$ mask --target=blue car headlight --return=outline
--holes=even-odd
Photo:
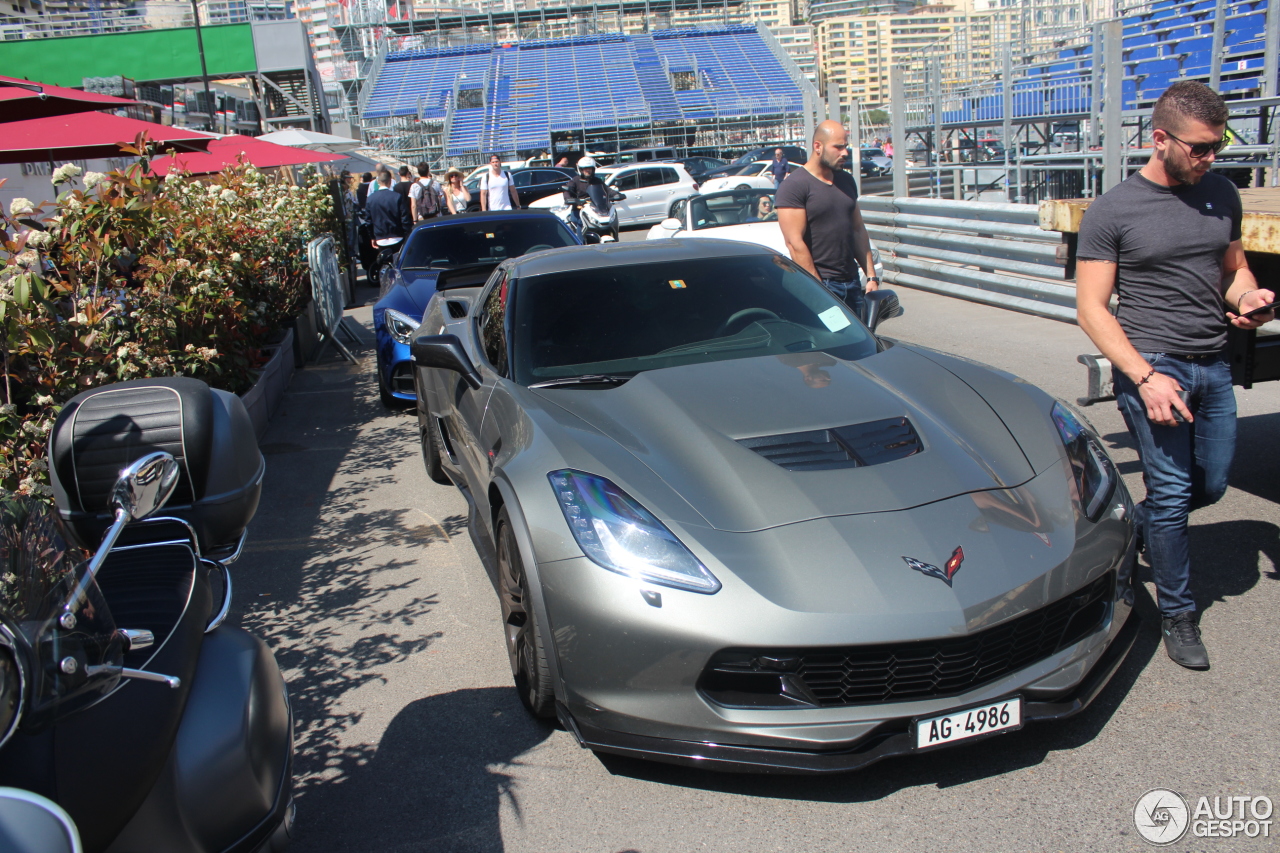
[[[1115,488],[1118,476],[1115,466],[1095,433],[1084,425],[1074,412],[1060,402],[1053,405],[1051,415],[1065,448],[1077,489],[1083,513],[1092,521],[1096,521],[1106,506]]]
[[[576,540],[588,558],[604,568],[645,582],[712,595],[721,588],[720,582],[659,520],[617,486],[604,478],[572,470],[558,470],[548,475],[559,504]]]
[[[414,333],[420,324],[420,322],[398,311],[391,309],[387,309],[384,313],[384,319],[388,332],[396,341],[408,345],[412,343]]]

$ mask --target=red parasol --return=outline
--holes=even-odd
[[[204,151],[214,139],[207,135],[184,129],[97,112],[75,114],[0,123],[0,163],[44,162],[121,157],[120,144],[132,144],[140,133],[146,133],[152,142],[181,149]]]
[[[134,105],[136,101],[9,77],[0,76],[0,123],[115,108]]]
[[[171,156],[159,157],[152,161],[152,171],[158,175],[166,175],[172,170],[184,170],[196,174],[214,173],[237,164],[242,156],[244,161],[260,169],[344,160],[346,155],[331,154],[281,145],[249,137],[236,135],[213,140],[208,147],[208,152],[192,153],[181,152]]]

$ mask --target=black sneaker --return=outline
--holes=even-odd
[[[1184,612],[1171,617],[1162,618],[1162,633],[1167,653],[1173,661],[1184,667],[1192,669],[1209,669],[1209,661],[1206,649],[1202,641],[1197,618],[1195,612]]]

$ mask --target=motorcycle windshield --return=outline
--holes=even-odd
[[[39,729],[96,701],[115,687],[121,676],[123,648],[107,603],[88,569],[87,553],[77,545],[56,513],[44,504],[22,497],[0,501],[0,619],[13,637],[14,651],[24,673],[26,699],[22,725],[24,729]]]
[[[602,183],[591,183],[588,188],[588,195],[591,202],[595,209],[605,216],[609,214],[611,207],[611,202],[609,198],[607,189]]]

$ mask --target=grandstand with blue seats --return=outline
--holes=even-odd
[[[798,76],[786,67],[784,57],[754,25],[662,30],[641,35],[603,34],[466,47],[413,50],[386,55],[362,98],[361,121],[369,130],[418,122],[451,160],[495,152],[506,157],[553,149],[553,140],[571,138],[586,147],[613,150],[646,139],[658,144],[691,145],[711,133],[747,143],[791,138],[801,123],[805,103]]]
[[[1146,11],[1123,18],[1122,52],[1124,65],[1122,106],[1126,111],[1151,105],[1172,82],[1188,79],[1209,83],[1211,79],[1216,0],[1156,0]],[[1092,74],[1095,48],[1083,34],[1077,43],[1060,47],[1055,58],[1025,66],[1012,82],[1014,119],[1049,118],[1085,118],[1094,113]],[[1225,4],[1223,46],[1218,89],[1227,100],[1259,96],[1265,67],[1265,35],[1267,0],[1231,0]],[[1003,118],[1003,82],[985,86],[979,96],[965,98],[959,91],[948,97],[950,108],[943,108],[941,122],[945,125],[962,125],[998,122]],[[1280,80],[1274,80],[1270,92],[1278,92]]]

